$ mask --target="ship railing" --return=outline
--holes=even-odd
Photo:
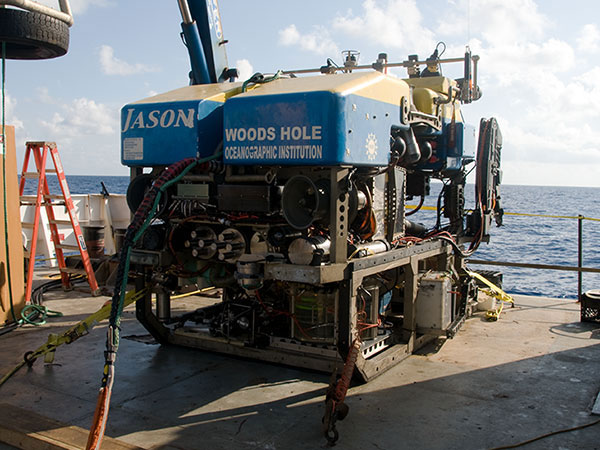
[[[593,273],[600,273],[600,268],[586,267],[583,266],[583,223],[585,220],[590,221],[595,221],[600,222],[600,219],[588,217],[582,215],[574,216],[554,215],[510,212],[504,212],[505,215],[546,218],[578,220],[578,266],[527,263],[504,261],[497,261],[477,259],[471,258],[467,259],[468,263],[480,265],[488,265],[534,269],[568,271],[577,272],[578,280],[578,291],[577,299],[581,302],[582,294],[582,275],[584,272]]]

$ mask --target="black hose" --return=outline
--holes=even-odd
[[[405,215],[406,217],[414,214],[420,210],[424,203],[425,195],[422,195],[418,205],[411,211],[407,212]]]
[[[448,185],[449,184],[445,183],[444,184],[438,196],[437,202],[436,215],[436,224],[434,228],[435,230],[439,230],[441,227],[441,214],[442,204],[441,206],[442,196],[443,196]]]
[[[454,240],[449,237],[444,236],[442,235],[438,235],[440,236],[435,236],[436,239],[440,239],[449,242],[455,251],[455,252],[463,258],[467,258],[473,254],[475,250],[476,249],[466,251],[466,252],[461,249],[456,243]]]

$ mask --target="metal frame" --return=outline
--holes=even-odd
[[[427,60],[413,61],[407,61],[392,63],[383,63],[377,67],[383,69],[400,67],[407,68],[434,63],[439,64],[463,62],[466,60],[462,57],[458,58],[449,58],[439,59],[431,61]],[[365,65],[358,65],[349,67],[345,66],[331,66],[331,70],[336,72],[338,71],[342,72],[358,70],[372,70],[376,68],[374,64],[367,64]],[[307,69],[301,69],[285,70],[281,72],[284,74],[297,74],[318,73],[322,73],[322,68],[309,68]],[[470,58],[476,67],[479,60],[479,55],[474,55]]]
[[[329,235],[331,244],[328,263],[316,265],[298,265],[276,261],[264,262],[264,279],[318,286],[336,284],[338,289],[334,341],[329,344],[305,344],[297,339],[285,337],[272,337],[270,345],[264,348],[247,347],[243,342],[223,337],[212,336],[207,332],[199,332],[191,327],[171,328],[164,323],[169,321],[161,313],[170,301],[169,295],[162,291],[157,297],[155,312],[153,308],[150,294],[137,302],[137,318],[159,342],[191,347],[248,358],[329,372],[342,369],[348,352],[359,333],[357,323],[359,289],[365,278],[394,269],[404,268],[404,285],[402,327],[397,322],[391,334],[364,340],[356,365],[359,376],[365,381],[372,379],[401,361],[427,342],[445,333],[438,330],[421,330],[417,329],[416,306],[420,274],[427,270],[446,271],[451,272],[463,264],[463,259],[453,256],[451,244],[442,240],[430,240],[356,259],[348,259],[347,235],[348,231],[348,177],[351,169],[344,167],[331,167],[326,170],[330,181]],[[158,262],[158,254],[144,250],[139,257],[133,256],[132,261],[137,264],[139,290],[151,279],[150,273]],[[226,300],[229,292],[226,288],[222,300]]]
[[[369,345],[362,346],[356,366],[360,376],[365,382],[374,378],[400,362],[426,343],[438,337],[439,333],[420,334],[416,326],[416,303],[420,269],[434,267],[439,270],[445,270],[455,262],[449,245],[442,241],[432,241],[403,248],[355,261],[318,266],[302,266],[279,263],[269,263],[264,267],[268,278],[276,278],[283,281],[319,284],[338,282],[339,286],[339,298],[337,320],[337,345],[328,347],[301,343],[291,338],[273,338],[270,346],[263,348],[246,347],[243,343],[199,333],[193,329],[180,328],[172,330],[161,323],[153,310],[150,292],[136,303],[137,318],[159,342],[191,347],[241,357],[329,372],[341,369],[347,352],[357,334],[356,321],[357,310],[356,305],[358,288],[366,277],[388,270],[401,267],[405,269],[405,284],[403,329],[382,343],[378,352]],[[142,288],[145,282],[143,276],[137,278],[138,288]]]

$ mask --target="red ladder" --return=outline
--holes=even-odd
[[[27,142],[19,188],[19,194],[21,198],[21,204],[35,205],[34,220],[32,224],[26,224],[32,227],[32,234],[28,253],[29,258],[25,299],[28,304],[31,299],[33,276],[40,218],[41,206],[45,207],[52,239],[61,276],[62,285],[66,289],[72,289],[71,274],[86,274],[93,296],[100,294],[83,235],[76,214],[73,202],[55,142]],[[53,206],[66,206],[76,240],[78,245],[67,245],[62,243],[58,232],[57,221],[54,214]],[[38,178],[37,194],[35,203],[29,203],[23,202],[23,195],[26,179]],[[79,250],[83,264],[84,269],[67,268],[63,252],[63,250]],[[46,173],[56,173],[63,195],[50,195]],[[33,153],[37,172],[27,172],[31,153]],[[48,153],[50,153],[55,169],[46,169]],[[52,200],[59,200],[57,203]]]

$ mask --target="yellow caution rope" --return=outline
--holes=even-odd
[[[580,217],[578,216],[554,215],[541,214],[529,213],[507,212],[505,210],[504,214],[507,215],[519,216],[534,217],[552,218],[565,219],[573,219],[578,220]],[[421,206],[421,210],[429,210],[436,211],[438,207],[430,206]],[[600,218],[596,218],[581,216],[582,220],[600,221]],[[418,206],[414,205],[406,205],[406,209],[414,209]]]
[[[63,344],[69,344],[87,334],[99,323],[109,317],[111,308],[111,302],[107,301],[100,309],[83,320],[79,322],[61,334],[50,334],[47,343],[38,348],[37,350],[26,353],[23,361],[16,366],[0,380],[0,387],[11,377],[26,364],[31,366],[37,358],[44,356],[45,363],[53,363],[56,348]],[[126,294],[124,307],[142,298],[146,293],[146,289],[138,291],[131,291]]]
[[[484,292],[500,301],[500,304],[498,308],[489,310],[486,313],[486,318],[491,321],[495,321],[498,320],[503,309],[504,302],[511,303],[514,307],[514,299],[500,288],[488,280],[480,274],[472,271],[467,270],[468,275],[480,281],[488,287]]]

